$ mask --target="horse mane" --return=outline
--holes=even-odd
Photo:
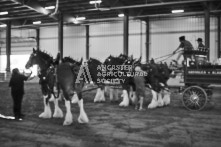
[[[99,64],[103,63],[99,60],[95,58],[93,58],[89,57],[91,58],[87,61],[90,63],[92,62],[95,63]]]
[[[78,62],[71,57],[69,56],[67,57],[62,58],[62,62],[66,62],[74,63]]]
[[[52,55],[49,54],[45,51],[37,50],[37,51],[39,55],[40,56],[46,60],[51,59],[49,60],[53,61],[53,59]]]
[[[64,57],[62,60],[63,63],[68,63],[66,62],[73,64],[80,64],[78,65],[82,64],[82,61],[78,61],[73,59],[72,57],[68,56],[69,57]]]

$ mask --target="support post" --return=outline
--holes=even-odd
[[[86,58],[88,61],[89,57],[89,25],[86,25]]]
[[[218,32],[217,30],[218,34],[218,42],[217,40],[218,46],[217,53],[217,57],[220,58],[221,52],[221,33],[220,35],[221,22],[220,15],[218,15],[218,26],[217,28]]]
[[[205,47],[209,49],[210,49],[210,14],[209,3],[207,3],[207,5],[204,11],[205,13]],[[210,52],[209,50],[208,57],[208,61],[210,57]]]
[[[124,47],[123,45],[124,51],[123,49],[123,54],[128,56],[128,42],[129,32],[128,34],[129,30],[129,17],[127,11],[125,11],[124,16],[123,27],[124,29],[122,30],[124,30],[123,35],[123,39],[124,45],[123,43]]]
[[[10,73],[11,69],[10,68],[10,63],[11,65],[10,61],[11,49],[11,21],[9,21],[7,22],[6,35],[6,54],[7,58],[6,71],[8,73]]]
[[[59,16],[58,31],[58,50],[60,53],[60,59],[64,58],[63,57],[63,16],[61,13]]]
[[[40,29],[38,27],[36,30],[36,47],[38,51],[40,48]]]
[[[150,48],[149,50],[150,46],[149,48],[150,43],[150,39],[149,41],[150,37],[149,39],[150,33],[150,27],[149,22],[149,18],[147,18],[146,21],[146,61],[149,61]]]

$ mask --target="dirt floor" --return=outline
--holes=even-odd
[[[73,147],[115,147],[119,146],[124,147],[162,147],[220,147],[221,143],[221,88],[215,88],[213,98],[214,105],[208,105],[204,110],[195,112],[189,111],[182,106],[181,99],[181,94],[178,93],[176,89],[172,89],[172,100],[170,106],[141,112],[134,110],[134,106],[130,106],[126,108],[122,108],[118,106],[119,102],[111,103],[109,100],[104,103],[93,103],[93,99],[95,95],[95,90],[90,92],[84,93],[85,106],[85,110],[90,120],[89,124],[80,124],[76,121],[79,114],[79,107],[75,104],[72,105],[72,110],[74,122],[71,126],[62,126],[64,119],[41,119],[37,116],[43,111],[43,103],[39,85],[36,83],[25,83],[25,89],[26,93],[23,102],[23,113],[27,115],[23,121],[0,119],[0,146],[3,147]],[[0,83],[0,114],[8,115],[12,115],[12,99],[10,95],[10,90],[8,87],[8,83]],[[64,102],[61,100],[60,105],[64,113],[65,111]],[[150,100],[148,97],[145,104],[145,108]],[[53,110],[53,106],[51,103],[51,107]]]

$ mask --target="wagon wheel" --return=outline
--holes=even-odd
[[[206,105],[207,101],[207,94],[204,89],[198,86],[191,86],[187,88],[186,88],[183,93],[183,97],[182,100],[183,104],[187,109],[192,110],[194,111],[203,109]]]

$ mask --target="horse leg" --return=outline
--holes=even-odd
[[[111,103],[113,101],[114,101],[113,88],[110,87],[109,90],[109,95]]]
[[[125,107],[129,106],[129,99],[127,90],[124,89],[123,92],[124,93],[120,96],[123,97],[123,101],[118,105],[120,106],[124,106]]]
[[[158,99],[158,106],[161,107],[165,104],[164,103],[162,97],[162,91],[161,91],[157,93]]]
[[[73,118],[71,111],[71,107],[70,100],[66,100],[66,97],[65,99],[66,112],[65,121],[64,120],[63,125],[68,125],[72,124],[73,120],[73,119],[72,116]]]
[[[47,102],[48,95],[47,97],[47,95],[43,95],[44,108],[44,112],[39,115],[40,118],[51,118],[51,113],[52,115],[51,110],[48,100]]]
[[[101,88],[99,88],[98,87],[97,92],[94,99],[94,103],[99,102],[100,102],[101,96]]]
[[[144,110],[143,107],[143,101],[144,97],[142,96],[140,96],[140,102],[139,100],[140,104],[139,111],[143,111]]]
[[[104,102],[105,100],[105,93],[104,95],[105,91],[105,88],[103,87],[101,87],[101,98],[100,96],[101,99],[99,100]]]
[[[134,104],[135,104],[137,100],[136,92],[135,91],[135,87],[134,86],[130,86],[129,97],[133,105]]]
[[[77,93],[75,91],[74,94],[71,100],[72,103],[78,103],[79,99]]]
[[[63,117],[63,113],[58,104],[59,99],[60,99],[61,95],[59,95],[59,98],[56,98],[55,97],[54,101],[55,108],[53,116],[55,118],[62,118]]]
[[[82,94],[80,93],[78,93],[78,97],[81,99],[78,101],[78,103],[80,110],[80,114],[78,118],[78,122],[81,123],[88,123],[89,121],[88,117],[84,109],[83,99],[82,98]]]
[[[119,100],[118,93],[119,93],[118,89],[115,89],[114,96],[115,97],[115,101],[118,101]]]
[[[164,105],[169,105],[170,103],[170,92],[165,90],[164,91],[164,95],[163,99]]]
[[[152,96],[152,100],[150,104],[148,105],[148,109],[152,109],[157,107],[158,106],[157,97],[157,93],[153,90],[151,90]]]

